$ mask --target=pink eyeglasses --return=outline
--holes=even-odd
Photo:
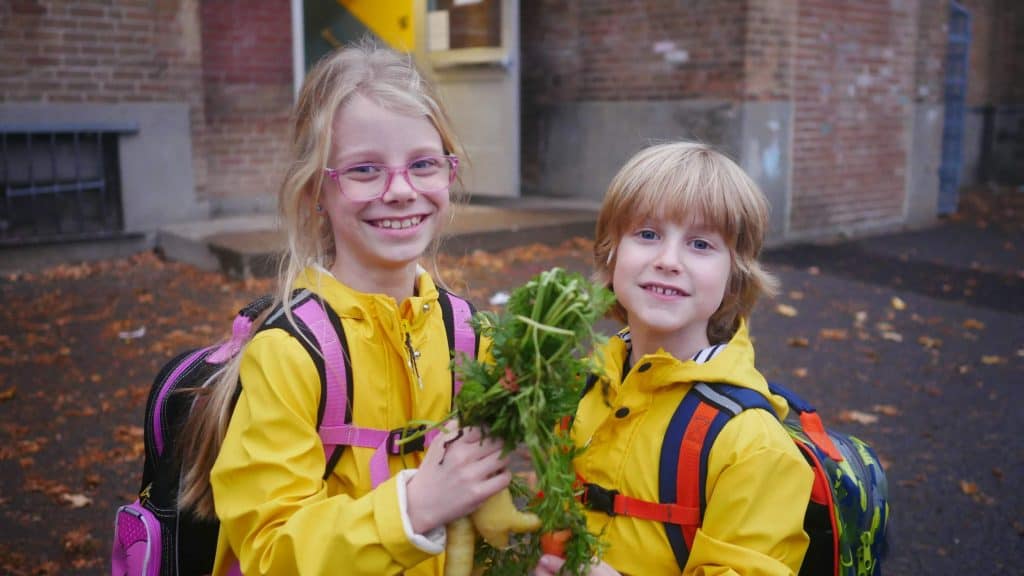
[[[352,200],[367,202],[380,198],[390,187],[395,175],[400,173],[411,188],[420,193],[435,193],[447,189],[455,179],[458,165],[458,158],[453,155],[439,155],[418,158],[403,166],[390,166],[378,163],[360,163],[340,169],[326,168],[325,172],[338,186],[340,191]]]

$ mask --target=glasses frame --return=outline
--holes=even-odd
[[[386,179],[381,192],[372,198],[363,199],[349,198],[357,201],[370,202],[378,199],[388,192],[393,182],[395,175],[400,173],[410,188],[420,194],[430,194],[439,192],[450,187],[456,178],[460,159],[454,155],[428,155],[416,158],[403,165],[393,166],[371,162],[358,162],[339,169],[331,168],[325,168],[324,170],[328,177],[336,183],[340,193],[347,196],[341,182],[341,178],[343,173],[357,166],[375,166],[382,169],[386,172]],[[434,190],[422,190],[413,183],[409,175],[409,168],[412,164],[427,159],[443,159],[449,162],[450,168],[449,181],[445,187]]]

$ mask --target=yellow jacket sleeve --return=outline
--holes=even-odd
[[[332,476],[333,487],[323,480],[325,457],[317,430],[317,414],[320,398],[319,376],[311,358],[299,342],[278,329],[259,332],[247,346],[241,365],[242,390],[223,444],[211,474],[217,515],[222,523],[215,574],[226,574],[237,553],[244,574],[398,574],[431,556],[410,542],[403,529],[394,477],[362,495]]]
[[[779,576],[798,574],[808,543],[808,538],[802,527],[813,479],[813,473],[774,416],[763,410],[748,410],[736,416],[723,428],[710,453],[706,491],[708,500],[702,526],[697,532],[684,572],[685,576],[737,575]]]

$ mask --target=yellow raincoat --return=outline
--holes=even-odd
[[[809,541],[802,527],[813,479],[812,472],[776,418],[764,410],[747,410],[732,418],[721,431],[710,452],[706,488],[707,507],[702,526],[696,534],[684,575],[776,575],[797,574]],[[683,362],[662,351],[641,357],[622,381],[623,364],[627,361],[627,345],[621,338],[612,338],[602,352],[605,375],[611,380],[607,398],[602,396],[602,386],[594,386],[582,400],[572,429],[576,444],[590,446],[575,461],[576,470],[585,480],[642,500],[658,502],[659,458],[662,440],[674,411],[693,382],[724,382],[756,390],[768,397],[780,418],[789,411],[784,399],[769,394],[766,381],[754,366],[754,352],[744,323],[726,347],[707,363]],[[681,573],[661,522],[588,511],[588,526],[609,544],[603,559],[624,574],[649,576]]]
[[[241,369],[242,391],[211,475],[216,511],[221,523],[214,574],[225,575],[239,557],[243,574],[308,575],[330,574],[363,575],[441,575],[445,555],[433,555],[413,545],[403,530],[394,476],[371,491],[370,464],[373,449],[347,447],[326,482],[322,478],[326,463],[317,428],[317,413],[320,402],[320,379],[313,361],[300,342],[281,329],[267,329],[256,334],[244,351]],[[450,410],[452,400],[448,345],[436,288],[427,272],[419,275],[417,295],[399,304],[389,296],[356,292],[327,274],[309,268],[296,285],[321,295],[342,320],[351,359],[353,425],[388,430],[404,426],[410,419],[440,421]],[[423,456],[419,453],[406,455],[403,467],[417,467]],[[392,474],[403,468],[401,456],[390,456]],[[419,356],[410,364],[406,336]]]

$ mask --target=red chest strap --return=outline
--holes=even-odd
[[[660,522],[666,522],[683,526],[691,526],[695,529],[700,523],[700,508],[678,504],[669,504],[647,501],[623,495],[616,490],[609,490],[599,485],[591,483],[583,483],[584,491],[582,497],[582,501],[588,508],[606,513],[610,516],[620,515]]]

